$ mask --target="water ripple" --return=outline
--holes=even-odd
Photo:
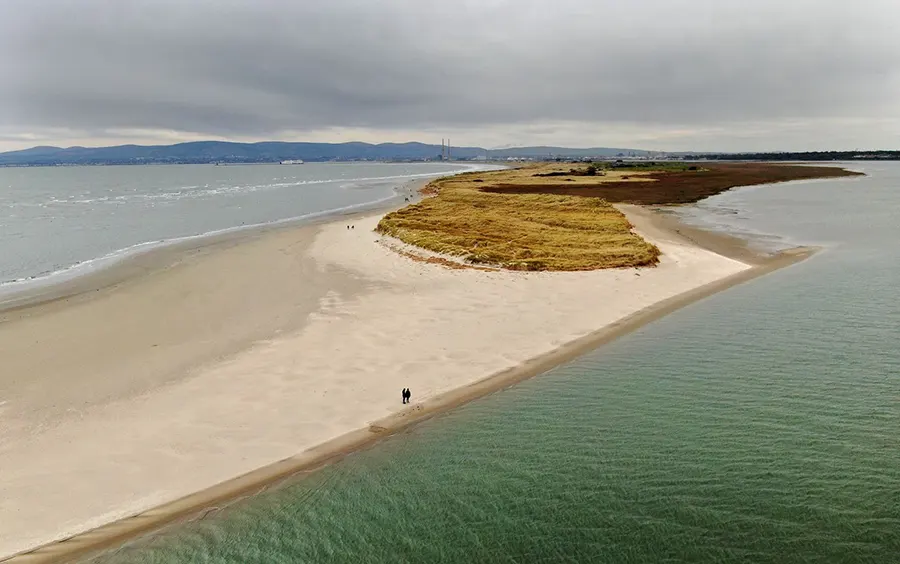
[[[235,505],[217,515],[135,543],[98,560],[103,563],[260,562],[619,562],[900,563],[900,335],[897,322],[900,317],[900,261],[890,248],[899,237],[897,221],[869,221],[869,231],[840,234],[843,223],[823,226],[819,215],[807,223],[843,241],[843,248],[689,307],[604,348],[546,374],[432,420],[316,474]],[[798,210],[782,202],[764,217],[782,217],[783,226],[807,225]],[[792,187],[790,199],[821,198],[827,184]],[[869,185],[858,182],[851,205],[825,217],[867,213],[857,193]],[[900,191],[893,190],[893,202],[900,208]],[[874,252],[853,253],[854,244]]]

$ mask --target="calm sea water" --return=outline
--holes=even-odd
[[[75,275],[161,243],[223,230],[341,211],[396,198],[396,189],[412,179],[467,169],[463,164],[332,164],[310,163],[302,165],[213,166],[209,165],[15,168],[0,168],[0,294],[12,292],[28,284],[56,281],[64,275]]]
[[[722,222],[725,215],[751,232],[781,234],[792,241],[824,245],[827,249],[806,262],[699,302],[562,367],[444,415],[301,480],[244,501],[199,522],[175,527],[98,559],[101,563],[390,562],[589,562],[630,563],[691,562],[900,562],[900,216],[900,166],[864,165],[871,176],[860,180],[824,181],[735,191],[705,202],[692,220]]]

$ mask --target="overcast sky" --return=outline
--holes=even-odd
[[[628,147],[664,150],[786,150],[900,147],[900,0],[889,0],[485,0],[0,0],[0,151],[36,145],[103,145],[123,143],[172,143],[191,139],[438,142],[449,136],[455,145],[501,146],[539,144]]]

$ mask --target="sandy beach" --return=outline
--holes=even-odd
[[[144,531],[304,468],[312,467],[411,422],[536,373],[694,300],[803,258],[804,250],[764,260],[730,238],[705,234],[644,208],[622,205],[637,232],[659,247],[663,255],[658,267],[562,273],[533,273],[449,268],[408,258],[402,245],[372,231],[381,215],[355,216],[320,225],[282,229],[181,254],[178,259],[87,295],[0,312],[0,352],[4,360],[0,392],[0,558],[125,519],[116,524],[13,560],[54,561]],[[412,390],[412,406],[401,405],[400,389]]]

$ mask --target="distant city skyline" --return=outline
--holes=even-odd
[[[894,0],[862,0],[852,3],[824,3],[819,1],[639,0],[627,4],[610,0],[451,0],[434,4],[410,0],[299,2],[284,0],[214,0],[44,1],[8,0],[0,4],[0,152],[41,145],[94,147],[124,144],[169,144],[194,140],[348,142],[419,142],[436,144],[448,136],[458,145],[488,147],[547,145],[576,147],[619,146],[658,151],[733,151],[891,149],[900,147],[900,34],[895,33],[900,7]]]

